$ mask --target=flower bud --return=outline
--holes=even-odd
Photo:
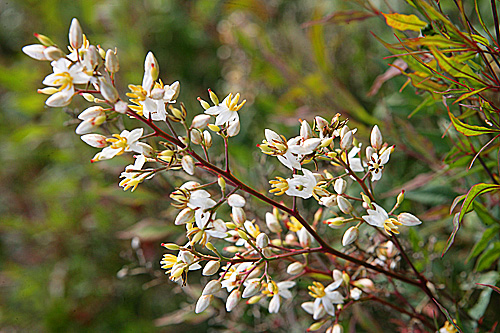
[[[208,89],[209,95],[211,100],[215,106],[219,105],[219,100],[216,94],[210,89]]]
[[[422,223],[417,217],[409,213],[403,212],[404,213],[400,213],[397,218],[399,222],[406,226],[413,226],[418,225]]]
[[[229,137],[233,137],[237,135],[240,131],[240,122],[238,121],[234,121],[230,123],[227,129],[227,134]]]
[[[343,178],[339,178],[335,181],[334,186],[334,190],[335,190],[337,194],[343,194],[347,187],[347,183]]]
[[[343,272],[337,269],[334,269],[332,273],[332,277],[334,281],[339,281],[337,280],[343,279]]]
[[[300,135],[304,140],[306,140],[312,137],[313,134],[310,126],[306,120],[304,120],[301,122]]]
[[[263,296],[254,296],[250,298],[246,303],[249,305],[254,304],[260,301],[262,297]]]
[[[212,139],[211,135],[209,131],[205,130],[204,132],[203,130],[203,139],[206,147],[209,148],[212,146]]]
[[[226,182],[224,178],[220,176],[218,176],[218,180],[217,181],[220,188],[223,193],[225,192],[226,186]]]
[[[219,270],[220,266],[220,262],[218,261],[209,261],[205,266],[202,273],[205,276],[210,276],[214,274]]]
[[[233,194],[228,197],[227,202],[231,207],[240,207],[240,208],[244,207],[246,202],[244,198],[241,195],[237,194]]]
[[[321,142],[320,147],[327,147],[333,142],[334,138],[335,137],[326,137],[328,138],[324,138]]]
[[[256,241],[256,245],[260,248],[262,249],[267,247],[269,244],[269,240],[268,236],[265,233],[261,233],[257,236]]]
[[[269,212],[267,212],[265,216],[266,222],[266,224],[270,231],[277,233],[280,233],[282,229],[281,230],[281,226],[278,220],[275,215]]]
[[[106,78],[100,76],[99,81],[100,92],[107,102],[116,103],[119,97],[118,92],[115,87],[108,82]]]
[[[337,195],[330,195],[328,196],[322,197],[319,202],[320,202],[320,204],[325,206],[329,208],[337,205]]]
[[[337,203],[339,207],[340,210],[345,214],[349,214],[352,212],[353,208],[353,207],[349,201],[345,198],[344,197],[339,195],[338,197],[337,195]]]
[[[377,150],[378,150],[382,147],[383,141],[382,134],[377,125],[375,125],[372,130],[370,139],[371,145],[371,146]]]
[[[347,150],[352,147],[353,141],[353,136],[352,131],[349,131],[341,138],[340,147],[343,150]]]
[[[353,285],[357,287],[362,289],[373,290],[375,289],[373,281],[367,278],[363,278],[353,282]]]
[[[222,286],[220,281],[216,280],[211,280],[211,281],[207,283],[202,292],[202,295],[211,295],[216,293],[221,290]]]
[[[335,324],[332,329],[332,332],[330,333],[342,333],[344,332],[343,327],[339,324]]]
[[[233,220],[236,224],[237,225],[243,225],[246,219],[246,215],[242,207],[232,207],[232,216]]]
[[[84,97],[85,100],[92,103],[93,101],[94,103],[95,98],[92,94],[88,93],[82,93],[81,96]]]
[[[196,304],[195,313],[198,313],[196,314],[203,312],[210,304],[214,297],[212,296],[214,295],[202,295],[198,300]]]
[[[287,268],[287,273],[291,275],[296,275],[302,272],[304,268],[304,266],[302,263],[298,262],[293,262],[295,263],[291,263]]]
[[[51,87],[45,87],[47,88],[38,89],[37,92],[42,94],[51,95],[57,93],[59,90],[57,88]]]
[[[34,35],[38,40],[39,42],[45,46],[52,46],[56,44],[48,37],[44,35],[36,33],[34,33]]]
[[[230,312],[234,309],[241,298],[241,293],[238,289],[234,289],[228,297],[227,301],[226,302],[226,309],[229,313]]]
[[[181,161],[181,165],[184,171],[190,175],[193,175],[194,173],[195,167],[195,163],[193,158],[189,155],[184,155]]]
[[[145,73],[149,74],[150,75],[153,82],[156,81],[159,75],[159,66],[157,61],[155,57],[151,51],[147,54],[145,61],[144,68]],[[145,87],[144,84],[143,87]]]
[[[361,296],[362,292],[359,288],[354,288],[350,290],[350,297],[354,300],[359,300],[360,296]]]
[[[323,321],[319,322],[316,322],[311,325],[310,326],[307,330],[308,332],[310,331],[314,331],[318,330],[322,327],[325,322]]]
[[[34,59],[39,60],[50,60],[45,56],[44,51],[46,47],[40,44],[31,44],[33,45],[28,45],[23,47],[22,50],[25,54]]]
[[[220,131],[220,127],[217,126],[213,124],[209,124],[207,125],[209,129],[215,132],[219,132]]]
[[[317,116],[315,118],[315,122],[317,130],[322,131],[323,131],[324,128],[329,126],[328,120],[327,122],[323,117]]]
[[[167,249],[175,251],[180,249],[180,246],[174,243],[162,243],[161,246],[166,248]]]
[[[202,107],[206,110],[210,108],[210,104],[204,100],[199,97],[197,99],[200,103]]]
[[[404,200],[404,195],[405,191],[403,189],[400,194],[399,192],[399,194],[397,198],[397,204],[398,206],[402,204]]]
[[[81,138],[84,142],[93,147],[98,148],[103,148],[107,146],[107,144],[106,137],[102,135],[96,134],[86,134],[81,136]]]
[[[117,55],[116,48],[114,51],[110,49],[108,49],[105,56],[105,66],[107,71],[111,73],[115,73],[119,71],[119,63]]]
[[[210,120],[210,115],[204,114],[200,114],[194,117],[192,122],[191,127],[192,128],[200,129],[208,125],[208,124]]]
[[[261,283],[257,279],[255,280],[250,282],[245,288],[242,295],[242,298],[248,298],[253,296],[257,294],[259,291],[261,287]]]
[[[240,229],[241,230],[237,230],[237,232],[240,238],[241,238],[246,241],[248,241],[248,236],[244,231]]]
[[[65,55],[58,47],[50,46],[46,48],[45,49],[43,52],[45,56],[48,60],[50,60],[54,61],[59,59],[65,57]]]
[[[328,226],[334,229],[335,229],[339,228],[343,226],[345,222],[345,218],[341,217],[336,217],[334,218],[330,218],[324,221],[325,224],[328,224]]]
[[[189,134],[189,136],[191,140],[191,142],[195,144],[195,145],[199,145],[202,141],[202,139],[201,132],[195,129],[196,130],[192,130]]]
[[[174,224],[176,225],[180,225],[188,223],[190,223],[193,219],[195,215],[195,213],[193,209],[189,208],[184,208],[184,209],[180,211],[175,220]]]
[[[345,246],[346,246],[352,243],[357,239],[359,234],[359,230],[358,227],[354,227],[356,226],[352,227],[351,227],[348,229],[347,230],[343,236],[342,241],[342,245]]]
[[[69,35],[69,42],[72,48],[76,50],[80,48],[83,44],[83,32],[78,20],[75,18],[73,18],[70,26]]]

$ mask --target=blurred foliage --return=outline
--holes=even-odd
[[[361,137],[367,137],[372,124],[380,124],[386,141],[397,145],[383,180],[377,185],[376,194],[391,204],[402,188],[407,192],[403,209],[416,212],[424,222],[418,229],[408,230],[408,246],[413,248],[416,265],[458,302],[448,304],[453,315],[463,308],[474,318],[485,317],[486,326],[493,324],[500,297],[475,283],[498,284],[498,225],[500,218],[498,195],[480,197],[474,204],[474,211],[466,215],[454,243],[446,255],[440,258],[454,225],[449,210],[454,198],[465,193],[474,185],[489,179],[479,162],[468,171],[472,156],[449,156],[460,134],[451,129],[447,109],[429,93],[408,86],[400,91],[406,80],[401,74],[385,82],[377,81],[395,59],[385,57],[391,54],[371,33],[388,43],[398,43],[393,30],[363,1],[236,0],[228,1],[196,0],[90,1],[32,0],[0,1],[0,161],[4,167],[0,171],[0,282],[0,325],[7,331],[172,331],[173,327],[187,331],[302,331],[303,323],[297,325],[300,309],[283,309],[283,316],[264,316],[267,310],[256,307],[239,307],[230,314],[213,312],[195,316],[192,310],[200,288],[195,284],[183,289],[167,280],[159,270],[160,242],[180,235],[173,226],[168,197],[175,180],[159,176],[133,193],[122,191],[116,184],[125,159],[91,165],[88,160],[96,153],[74,134],[76,109],[54,110],[43,107],[45,97],[34,93],[49,70],[47,63],[35,62],[20,52],[22,46],[34,42],[33,31],[50,36],[60,45],[66,45],[66,33],[72,17],[78,17],[88,38],[106,48],[117,46],[121,69],[117,77],[125,93],[127,83],[141,83],[144,57],[148,50],[153,50],[160,64],[161,79],[165,82],[181,81],[181,98],[190,110],[201,110],[195,96],[205,97],[208,86],[221,95],[239,90],[249,102],[241,113],[242,130],[230,147],[240,167],[237,174],[263,192],[268,191],[265,176],[275,170],[262,165],[262,158],[254,148],[267,127],[291,137],[298,118],[310,120],[317,114],[329,119],[339,112],[350,119],[350,127],[358,127]],[[389,310],[372,304],[352,311],[351,326],[358,332],[385,331],[395,323],[383,322],[371,315],[390,316]],[[403,2],[390,1],[390,8],[383,4],[380,12],[419,13]],[[498,176],[498,148],[485,152],[486,166]],[[478,1],[486,25],[494,31],[489,1]],[[459,13],[451,1],[441,3],[453,22],[459,22]],[[130,246],[133,237],[141,239],[140,246]],[[473,26],[480,27],[477,17],[469,15]],[[340,235],[332,235],[330,241],[339,243]],[[467,4],[467,14],[475,12],[472,4]],[[488,141],[480,137],[476,149]],[[374,82],[384,83],[377,89],[371,89]],[[449,103],[452,113],[460,107]],[[411,302],[418,306],[421,295]]]

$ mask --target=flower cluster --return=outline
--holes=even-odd
[[[179,211],[172,223],[185,229],[185,239],[181,244],[167,243],[162,245],[177,254],[165,253],[160,265],[171,280],[186,285],[189,272],[202,269],[203,276],[213,277],[204,287],[194,309],[198,314],[216,302],[224,302],[227,312],[232,311],[242,298],[266,308],[269,313],[276,313],[295,298],[296,278],[312,274],[323,277],[321,281],[312,280],[308,288],[310,299],[302,303],[303,310],[311,315],[317,328],[331,321],[330,332],[342,331],[338,321],[345,304],[361,302],[363,294],[368,298],[385,292],[372,281],[374,272],[382,272],[394,278],[399,276],[391,271],[399,259],[400,247],[395,248],[391,239],[400,226],[414,226],[422,223],[414,215],[404,212],[394,215],[403,201],[403,192],[398,196],[392,209],[388,213],[375,199],[371,182],[380,181],[394,147],[384,143],[379,126],[373,126],[369,144],[362,155],[362,144],[356,137],[358,131],[349,127],[339,113],[329,121],[317,115],[311,125],[306,119],[300,122],[300,135],[288,139],[272,130],[265,129],[263,142],[257,145],[264,154],[277,157],[287,175],[270,180],[270,193],[283,196],[288,203],[278,202],[244,183],[231,173],[227,141],[238,134],[240,129],[239,113],[244,105],[239,93],[229,94],[220,102],[218,96],[209,88],[208,93],[212,105],[198,97],[203,110],[188,120],[188,112],[182,103],[175,107],[180,91],[179,81],[166,86],[159,77],[159,64],[151,51],[145,58],[143,82],[139,85],[129,84],[129,104],[121,99],[115,86],[115,74],[119,69],[117,50],[105,50],[91,44],[83,34],[79,22],[74,18],[69,31],[69,54],[65,54],[45,36],[37,35],[42,43],[24,47],[23,51],[34,59],[51,61],[53,72],[42,82],[49,87],[39,91],[51,95],[45,103],[50,107],[68,106],[74,96],[79,95],[94,104],[77,116],[82,121],[75,130],[85,143],[102,150],[92,158],[93,162],[106,160],[128,153],[134,153],[135,163],[128,165],[121,174],[119,185],[125,190],[135,190],[139,184],[161,172],[184,172],[184,183],[170,193],[173,207]],[[112,120],[122,115],[130,116],[146,126],[129,130],[121,129],[110,136],[96,133],[104,123],[109,131],[117,124]],[[213,164],[209,157],[213,134],[224,141],[224,167]],[[316,211],[310,223],[297,209],[299,200],[311,200]],[[264,214],[258,211],[251,196],[269,205]],[[364,250],[356,258],[347,254],[355,248]],[[363,228],[367,245],[357,244]],[[287,270],[280,270],[279,262],[287,262]],[[346,247],[341,251],[335,249],[335,242]],[[341,234],[335,229],[346,228]],[[339,256],[346,262],[336,261]]]

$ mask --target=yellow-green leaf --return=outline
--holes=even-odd
[[[413,15],[407,15],[395,13],[393,14],[386,14],[382,13],[386,20],[387,25],[388,25],[395,29],[403,31],[408,30],[416,31],[420,31],[422,28],[426,27],[427,23],[421,20],[417,16]]]

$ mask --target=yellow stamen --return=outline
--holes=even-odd
[[[308,286],[309,291],[309,295],[315,298],[321,298],[325,296],[326,294],[325,290],[324,292],[325,287],[319,282],[314,281],[312,286]]]

